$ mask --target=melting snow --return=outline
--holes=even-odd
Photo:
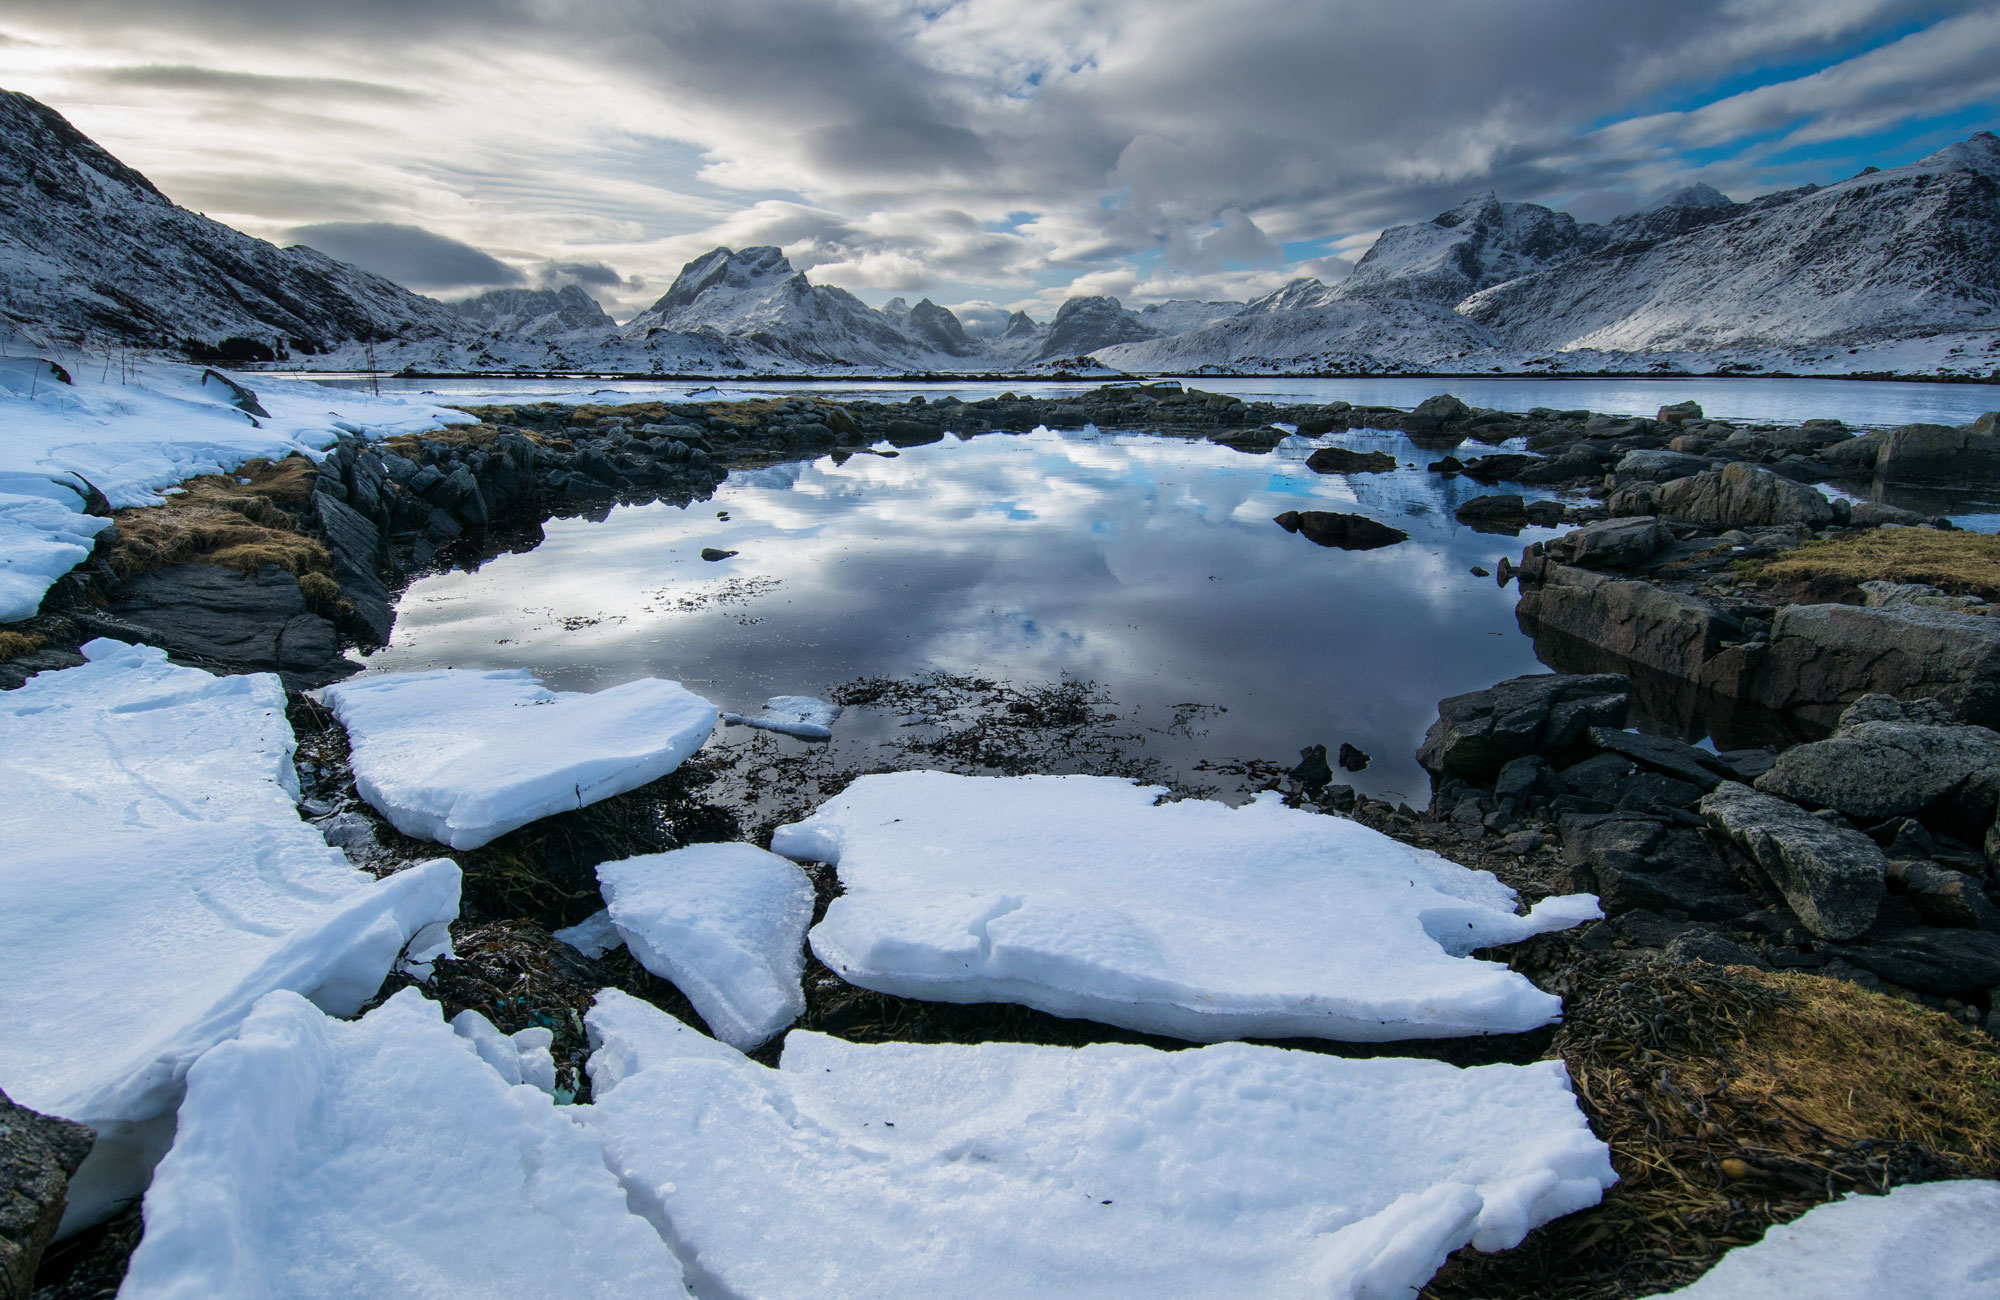
[[[793,858],[836,863],[844,890],[810,934],[815,954],[849,983],[904,996],[955,1002],[1005,1001],[1189,1040],[1306,1036],[1366,1041],[1524,1031],[1557,1019],[1561,1002],[1503,966],[1465,955],[1602,915],[1592,895],[1556,896],[1517,916],[1515,894],[1488,872],[1472,871],[1347,820],[1283,808],[1269,795],[1239,809],[1197,800],[1158,804],[1165,790],[1097,776],[978,778],[932,772],[863,776],[804,821],[778,829],[772,848]]]
[[[579,808],[648,783],[673,771],[708,739],[716,722],[716,707],[673,682],[645,677],[593,694],[548,691],[525,669],[491,671],[443,670],[366,677],[325,688],[321,696],[348,730],[357,789],[402,832],[468,850],[547,815]]]
[[[768,699],[757,714],[724,713],[719,716],[724,724],[741,725],[784,733],[805,739],[822,740],[831,738],[831,726],[842,711],[840,706],[810,696],[779,696]]]
[[[814,888],[797,864],[750,844],[703,844],[601,864],[597,869],[612,922],[642,966],[680,988],[718,1039],[746,1052],[762,1044],[803,1014],[803,941],[813,912]]]
[[[22,1104],[97,1128],[100,1143],[70,1189],[71,1223],[94,1222],[140,1188],[167,1140],[189,1063],[233,1031],[256,999],[275,988],[301,992],[336,1014],[351,1014],[373,995],[401,954],[421,961],[445,949],[444,925],[457,914],[459,874],[454,863],[436,860],[375,883],[299,818],[283,691],[270,674],[222,677],[168,664],[162,651],[100,639],[85,646],[86,666],[35,675],[19,690],[0,694],[0,873],[0,1017],[8,1027],[0,1087]]]
[[[1590,1133],[1559,1062],[1463,1069],[1420,1059],[1355,1060],[1237,1043],[1169,1053],[1137,1046],[851,1044],[803,1030],[788,1035],[780,1068],[771,1072],[625,994],[606,990],[589,1016],[596,1098],[590,1117],[636,1208],[672,1234],[701,1294],[799,1298],[1076,1296],[1409,1295],[1459,1246],[1508,1249],[1538,1224],[1593,1204],[1614,1180],[1607,1148]]]
[[[332,1021],[297,996],[276,992],[259,1002],[234,1040],[215,1047],[191,1069],[178,1133],[145,1199],[145,1232],[119,1294],[127,1300],[282,1300],[332,1296],[432,1297],[581,1296],[609,1299],[687,1296],[677,1261],[648,1223],[628,1211],[624,1192],[604,1165],[597,1142],[537,1087],[511,1086],[443,1023],[437,1005],[406,988],[357,1022]]]

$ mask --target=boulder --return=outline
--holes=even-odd
[[[1741,632],[1738,622],[1700,599],[1637,580],[1623,580],[1575,567],[1551,563],[1542,566],[1542,581],[1524,591],[1517,606],[1517,618],[1533,632],[1552,630],[1597,647],[1630,662],[1662,671],[1686,680],[1698,679],[1707,660],[1717,652],[1724,638]]]
[[[1725,782],[1701,800],[1699,807],[1714,828],[1741,848],[1771,879],[1806,928],[1824,939],[1851,939],[1865,932],[1874,922],[1886,891],[1887,861],[1879,848],[1859,831],[1812,814],[1787,801],[1734,782]]]
[[[1726,920],[1738,918],[1758,906],[1737,876],[1700,831],[1685,827],[1670,828],[1659,819],[1621,812],[1606,814],[1567,814],[1560,821],[1563,861],[1573,869],[1588,871],[1606,914],[1611,917],[1636,910],[1677,911],[1701,919]]]
[[[313,508],[333,562],[334,577],[353,609],[349,617],[367,644],[386,645],[393,625],[391,594],[380,573],[385,554],[379,529],[369,518],[324,493],[314,493]]]
[[[1526,522],[1526,500],[1518,494],[1487,494],[1469,499],[1456,509],[1454,518],[1469,525],[1494,524],[1510,527],[1517,532]]]
[[[1621,480],[1656,482],[1660,483],[1701,474],[1711,469],[1710,462],[1701,457],[1664,449],[1628,451],[1616,464],[1613,471]]]
[[[1701,422],[1705,418],[1703,408],[1696,402],[1689,400],[1660,407],[1657,413],[1657,418],[1660,422],[1673,425],[1680,425],[1692,422]]]
[[[117,593],[108,612],[122,625],[139,633],[136,639],[166,650],[177,661],[219,672],[278,671],[288,689],[310,689],[351,674],[355,667],[341,659],[334,624],[310,610],[294,576],[277,565],[264,565],[255,575],[207,564],[174,565],[128,581]]]
[[[1479,457],[1464,466],[1463,473],[1468,477],[1487,483],[1516,479],[1530,467],[1547,463],[1543,459],[1520,453],[1495,453]]]
[[[1877,431],[1833,443],[1819,450],[1818,458],[1831,467],[1842,477],[1868,477],[1874,474],[1882,449],[1888,438],[1887,432]]]
[[[1902,604],[1875,608],[1841,605],[1789,605],[1778,610],[1773,622],[1769,648],[1729,691],[1770,709],[1797,712],[1826,726],[1834,722],[1846,706],[1866,694],[1885,694],[1905,700],[1928,698],[1939,700],[1960,721],[2000,729],[2000,619],[1923,606]]]
[[[1955,428],[1926,424],[1907,425],[1889,432],[1874,468],[1879,481],[1892,485],[1961,485],[1973,482],[2000,483],[2000,429],[1996,429],[1996,413],[1989,412],[1973,423]]]
[[[1919,915],[1930,925],[2000,932],[2000,913],[1977,880],[1964,873],[1927,862],[1891,859],[1889,866],[1890,878],[1901,886],[1905,896]]]
[[[1699,787],[1704,792],[1711,791],[1724,781],[1737,779],[1735,771],[1716,754],[1671,738],[1594,726],[1588,734],[1591,742],[1607,752],[1619,755],[1641,766]]]
[[[1560,563],[1590,568],[1629,569],[1644,563],[1672,543],[1672,536],[1653,515],[1629,518],[1612,518],[1586,525],[1547,543],[1546,554]]]
[[[53,1238],[65,1209],[67,1184],[90,1151],[95,1139],[89,1127],[22,1108],[0,1091],[0,1298],[26,1300],[34,1291],[35,1273],[45,1248]]]
[[[1926,517],[1917,512],[1879,502],[1864,501],[1854,503],[1850,509],[1850,524],[1855,527],[1879,527],[1885,525],[1916,526],[1927,522]]]
[[[1391,471],[1397,468],[1398,462],[1393,455],[1382,451],[1360,452],[1338,447],[1326,447],[1315,450],[1307,459],[1306,464],[1314,472],[1324,474],[1371,473]]]
[[[1481,691],[1450,697],[1440,702],[1438,719],[1429,729],[1416,757],[1432,775],[1452,775],[1482,785],[1492,782],[1508,761],[1530,755],[1560,754],[1579,748],[1591,726],[1622,727],[1631,702],[1631,679],[1615,674],[1571,675],[1538,673],[1507,680]]]
[[[1771,771],[1756,780],[1756,788],[1814,807],[1832,808],[1850,818],[1871,823],[1898,816],[1911,815],[1961,792],[1973,778],[1985,776],[1976,798],[1986,806],[1965,810],[1982,829],[1994,819],[1992,785],[2000,779],[2000,733],[1984,727],[1914,720],[1900,710],[1894,718],[1883,717],[1876,697],[1866,697],[1848,710],[1834,737],[1784,750]]]
[[[1406,431],[1419,432],[1434,430],[1442,424],[1464,420],[1472,414],[1471,408],[1455,397],[1448,394],[1439,394],[1423,401],[1404,418],[1402,424]]]
[[[1839,947],[1838,956],[1884,979],[1938,997],[1979,998],[2000,981],[2000,936],[1987,931],[1960,928],[1900,927],[1872,932],[1863,942]]]
[[[1363,516],[1335,512],[1313,511],[1296,512],[1288,511],[1274,519],[1284,528],[1300,534],[1319,546],[1351,550],[1375,549],[1408,540],[1408,533]]]
[[[1714,470],[1663,483],[1655,490],[1654,501],[1659,514],[1719,529],[1743,529],[1800,523],[1817,528],[1833,521],[1832,504],[1815,489],[1739,462]]]

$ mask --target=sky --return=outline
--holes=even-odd
[[[442,298],[498,287],[582,286],[622,320],[662,295],[683,263],[717,246],[780,245],[795,267],[873,302],[930,297],[981,328],[1019,307],[1043,319],[1069,295],[1111,293],[1134,307],[1175,298],[1249,299],[1301,276],[1338,280],[1386,225],[1423,220],[1486,191],[1602,221],[1695,181],[1739,198],[1904,163],[2000,122],[2000,4],[1874,0],[563,0],[7,0],[0,8],[0,86],[40,98],[183,205],[280,244],[306,243]]]

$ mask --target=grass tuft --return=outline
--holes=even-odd
[[[31,633],[24,633],[0,629],[0,663],[4,663],[44,648],[47,643],[44,637]]]
[[[1855,583],[1876,580],[1934,585],[1954,594],[1974,595],[1987,600],[2000,599],[2000,536],[1923,528],[1880,528],[1846,539],[1809,541],[1793,551],[1752,566],[1749,576],[1768,581],[1805,581],[1831,579]]]
[[[184,483],[184,492],[167,497],[162,505],[114,511],[118,533],[107,558],[115,573],[128,578],[179,563],[208,563],[253,573],[270,563],[297,575],[329,572],[332,558],[321,543],[299,532],[296,512],[307,507],[317,470],[307,458],[296,454],[279,461],[252,460],[231,475],[197,477]]]

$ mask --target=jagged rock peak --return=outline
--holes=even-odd
[[[953,313],[925,298],[908,311],[906,327],[921,341],[952,355],[965,355],[977,350],[975,344],[967,337],[960,322]]]
[[[666,294],[654,304],[652,311],[665,312],[690,305],[705,292],[715,288],[748,289],[764,283],[792,277],[797,274],[780,249],[774,246],[754,246],[739,251],[718,247],[686,264]]]
[[[1007,339],[1016,339],[1033,336],[1040,328],[1028,313],[1016,310],[1009,315],[1003,337]]]

